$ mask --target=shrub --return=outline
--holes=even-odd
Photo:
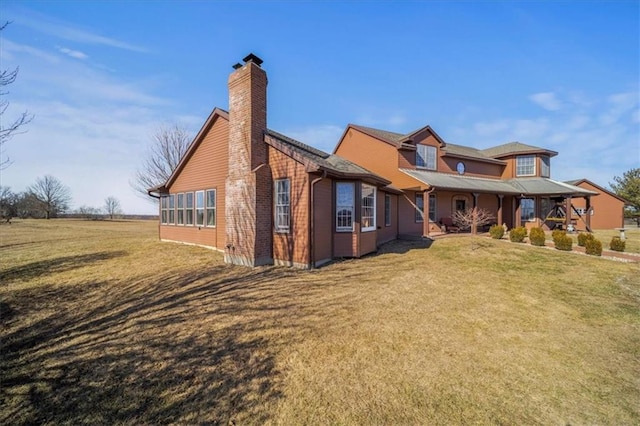
[[[515,242],[523,242],[525,237],[527,236],[527,231],[525,227],[521,226],[519,227],[513,228],[509,233],[509,235],[510,241]]]
[[[535,227],[530,230],[529,234],[529,238],[531,245],[540,246],[544,246],[546,238],[545,233],[543,229],[539,227]]]
[[[559,237],[567,236],[566,235],[566,231],[558,229],[552,231],[552,238],[555,244],[556,243],[557,245],[557,241]]]
[[[504,235],[504,227],[501,225],[496,225],[498,224],[491,226],[489,230],[490,236],[495,239],[501,239]]]
[[[585,250],[586,254],[590,255],[601,256],[602,252],[602,245],[601,241],[594,238],[591,238],[586,240],[585,246]]]
[[[623,252],[625,249],[626,245],[626,241],[622,240],[621,241],[621,237],[615,236],[611,239],[610,245],[610,249],[616,251]]]
[[[582,233],[579,233],[577,238],[578,242],[578,246],[585,247],[587,241],[591,240],[595,239],[593,235],[594,234],[581,232]]]
[[[566,251],[572,251],[573,239],[565,233],[563,234],[558,234],[556,238],[554,239],[555,247],[556,249]]]

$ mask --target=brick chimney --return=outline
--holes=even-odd
[[[256,266],[273,263],[272,252],[272,184],[268,158],[267,144],[263,141],[266,128],[266,100],[267,78],[265,71],[261,68],[262,60],[251,53],[243,59],[244,65],[236,64],[228,80],[229,98],[229,165],[225,188],[226,241],[225,262],[239,265]]]

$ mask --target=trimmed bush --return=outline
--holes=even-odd
[[[587,255],[601,256],[602,252],[602,245],[601,241],[594,238],[590,238],[592,239],[587,239],[585,245],[585,251]]]
[[[610,245],[610,249],[615,251],[624,252],[626,247],[626,241],[622,240],[621,239],[621,238],[617,236],[613,236],[611,240]]]
[[[521,226],[511,229],[509,233],[509,238],[511,242],[523,242],[525,238],[527,235],[527,231],[525,227]]]
[[[566,236],[566,231],[558,229],[557,229],[553,231],[552,232],[552,239],[557,245],[557,242],[558,238]]]
[[[582,232],[578,234],[577,238],[578,242],[578,246],[585,247],[588,240],[593,240],[594,238],[593,234]]]
[[[543,229],[539,227],[535,227],[529,230],[529,238],[531,245],[538,246],[544,246],[546,238],[545,233]]]
[[[558,234],[554,240],[555,246],[556,249],[564,251],[572,251],[573,239],[565,233],[563,234]]]
[[[504,235],[504,227],[501,225],[497,225],[497,224],[490,227],[489,232],[490,236],[495,239],[501,239]]]

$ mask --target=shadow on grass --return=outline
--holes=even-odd
[[[421,238],[423,239],[409,240],[394,240],[384,244],[380,246],[376,255],[380,255],[389,253],[398,254],[404,254],[412,250],[421,249],[429,249],[435,241],[429,238]]]
[[[232,422],[264,423],[269,417],[268,407],[279,400],[281,375],[275,364],[276,353],[292,342],[291,328],[305,327],[305,317],[323,316],[323,308],[312,303],[312,297],[291,298],[291,285],[283,288],[278,281],[304,273],[281,268],[267,268],[256,270],[226,266],[215,266],[199,273],[162,275],[152,280],[145,279],[116,286],[111,283],[89,283],[85,285],[56,288],[46,299],[61,302],[40,313],[41,317],[27,325],[11,327],[2,339],[1,364],[0,423],[24,424],[39,423],[136,423],[228,424]],[[307,287],[310,282],[301,280],[299,288]],[[25,313],[29,307],[23,306],[15,311]]]
[[[63,272],[85,266],[90,263],[111,259],[125,255],[126,251],[105,251],[85,255],[69,256],[61,257],[34,262],[0,271],[0,282],[4,284],[16,280],[27,280],[44,275],[49,274]]]

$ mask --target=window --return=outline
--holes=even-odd
[[[551,213],[553,206],[552,202],[551,202],[550,198],[541,198],[540,201],[540,217],[544,219],[546,219],[549,214]]]
[[[163,224],[167,224],[168,222],[168,196],[164,195],[166,196],[161,196],[161,223]]]
[[[341,182],[336,184],[336,231],[353,231],[354,198],[354,184]]]
[[[361,228],[362,232],[376,230],[376,187],[370,185],[362,184],[361,205],[361,220],[362,226]]]
[[[180,225],[184,225],[184,195],[184,193],[177,194],[177,224]]]
[[[536,157],[533,155],[522,155],[516,157],[516,176],[535,176],[536,173],[535,168],[535,161]]]
[[[204,191],[196,191],[196,207],[195,211],[196,215],[196,225],[199,226],[203,226],[204,224]]]
[[[541,157],[541,176],[544,177],[550,177],[550,157],[546,156],[542,156],[544,157]]]
[[[532,221],[535,219],[535,204],[534,199],[528,198],[522,198],[520,201],[521,222]]]
[[[206,226],[211,227],[216,227],[216,189],[206,190]]]
[[[416,167],[421,168],[425,168],[431,170],[436,170],[436,147],[418,144],[416,150]]]
[[[384,208],[385,220],[385,226],[391,226],[391,197],[389,194],[385,194],[385,204]]]
[[[275,232],[288,233],[290,228],[290,179],[277,179],[275,182]]]
[[[429,199],[429,220],[435,222],[436,220],[436,207],[437,207],[435,194],[430,194]]]
[[[193,192],[190,192],[185,194],[186,200],[185,217],[185,221],[186,225],[194,225],[193,218],[194,196]]]
[[[168,216],[169,216],[168,221],[169,224],[175,224],[175,196],[176,195],[173,194],[169,195]]]
[[[416,193],[415,200],[416,209],[415,214],[415,221],[418,222],[422,222],[424,221],[423,217],[424,205],[424,197],[422,193]]]

